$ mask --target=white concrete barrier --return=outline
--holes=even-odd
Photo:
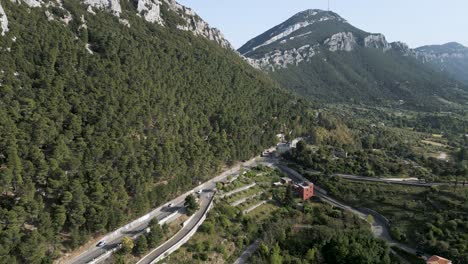
[[[173,219],[177,217],[176,216],[180,214],[178,210],[174,212],[166,217],[165,217],[159,221],[159,223],[161,226]]]
[[[113,249],[109,251],[108,251],[92,261],[91,261],[86,264],[95,264],[99,263],[103,261],[109,257],[119,249],[120,248],[115,248]]]
[[[203,215],[191,231],[174,245],[164,252],[161,255],[151,262],[151,264],[154,264],[160,261],[178,249],[184,244],[189,241],[189,240],[196,232],[200,226],[205,220],[207,216],[208,211],[212,208],[215,195],[213,194],[209,205],[203,214]],[[190,222],[193,218],[194,216],[190,217],[185,223],[184,221],[184,226]]]
[[[260,203],[254,205],[247,209],[243,211],[243,214],[247,214],[259,207],[268,202],[266,199],[265,201],[261,201]]]
[[[253,182],[255,183],[250,184],[246,186],[241,187],[225,194],[220,196],[222,197],[220,198],[223,198],[228,197],[240,192],[244,191],[253,187],[256,186],[257,183]]]

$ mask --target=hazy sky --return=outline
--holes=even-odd
[[[455,41],[468,46],[468,0],[330,0],[331,10],[339,14],[353,25],[368,32],[385,34],[389,41],[404,41],[412,48],[428,44],[442,44],[448,42]],[[327,9],[327,0],[179,0],[178,2],[192,8],[205,20],[212,26],[219,28],[233,45],[238,48],[247,41],[274,26],[282,22],[298,12],[308,9]]]

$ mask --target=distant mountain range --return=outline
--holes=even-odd
[[[446,73],[454,78],[459,80],[468,84],[468,48],[460,44],[455,42],[451,42],[443,45],[433,45],[425,46],[415,49],[415,54],[422,62],[431,66],[438,71]]]
[[[448,77],[439,69],[427,66],[434,66],[436,60],[429,60],[431,53],[425,50],[413,50],[401,42],[388,43],[384,35],[369,33],[353,26],[336,13],[322,10],[306,10],[295,15],[291,18],[249,41],[238,50],[254,67],[264,70],[286,87],[307,98],[331,102],[352,102],[402,104],[413,107],[431,108],[436,107],[459,107],[466,102],[468,95],[465,85]],[[422,62],[430,62],[426,66]]]

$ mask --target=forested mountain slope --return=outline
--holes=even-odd
[[[252,65],[267,72],[286,87],[307,98],[329,102],[338,102],[395,105],[403,104],[407,107],[425,109],[457,108],[465,105],[468,99],[468,91],[466,86],[422,64],[406,44],[399,42],[389,43],[382,34],[372,34],[354,27],[336,13],[319,10],[307,10],[297,14],[246,43],[238,51],[245,56]]]
[[[301,133],[301,126],[308,126],[306,104],[283,91],[266,76],[246,64],[214,30],[185,8],[173,8],[174,1],[142,1],[161,4],[141,13],[137,1],[110,1],[113,5],[98,5],[107,1],[34,1],[16,1],[0,0],[4,13],[0,43],[0,263],[47,263],[65,250],[78,246],[97,233],[111,230],[213,174],[224,164],[248,158],[274,143],[276,133],[286,130]],[[147,17],[151,10],[160,15]]]

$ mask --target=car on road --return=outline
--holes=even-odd
[[[199,194],[203,193],[203,189],[201,189],[196,192],[198,194]]]
[[[105,241],[101,241],[95,246],[98,247],[103,247],[107,244],[106,243]]]
[[[169,203],[167,206],[169,208],[171,208],[175,205],[173,203]]]

